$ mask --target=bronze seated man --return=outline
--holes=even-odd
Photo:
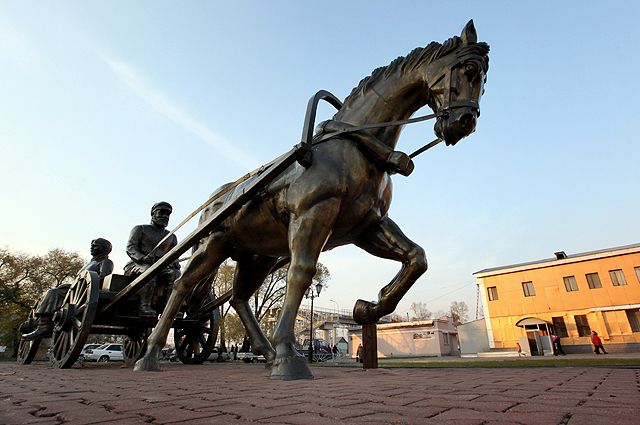
[[[178,244],[175,234],[162,241],[170,232],[166,230],[173,207],[167,202],[157,202],[151,209],[151,224],[137,225],[131,231],[126,249],[127,253],[131,260],[124,268],[124,274],[135,278],[145,271],[160,258]],[[175,261],[149,281],[140,291],[140,307],[139,312],[141,316],[155,316],[156,312],[153,308],[154,295],[169,294],[172,283],[181,275],[179,262]]]
[[[26,340],[33,340],[52,336],[53,324],[53,315],[59,308],[71,284],[69,283],[63,283],[58,286],[47,291],[38,306],[35,314],[38,319],[38,325],[36,330],[21,336]],[[112,249],[112,244],[107,240],[102,238],[98,238],[91,241],[90,252],[92,256],[91,261],[80,270],[78,274],[88,271],[92,271],[98,273],[100,284],[106,276],[112,273],[115,264],[107,257]]]

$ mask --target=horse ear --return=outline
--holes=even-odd
[[[461,36],[462,41],[466,45],[473,43],[477,43],[477,35],[475,27],[472,18],[465,26],[462,31]]]

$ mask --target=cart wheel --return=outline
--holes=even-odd
[[[59,310],[54,315],[53,343],[52,347],[53,365],[58,368],[70,368],[77,359],[90,333],[92,324],[97,310],[99,291],[99,278],[95,272],[84,272],[68,290]]]
[[[41,340],[40,338],[32,341],[28,341],[21,338],[19,344],[17,358],[17,362],[22,365],[27,365],[31,363],[37,353]],[[20,330],[22,334],[30,333],[37,328],[37,318],[35,315],[35,308],[31,310],[27,320],[23,324]]]
[[[193,324],[183,326],[174,328],[174,339],[176,347],[176,353],[181,362],[185,364],[200,364],[207,360],[215,345],[218,335],[220,320],[220,316],[219,307],[210,312],[202,313],[198,311],[194,312],[189,311],[188,305],[182,321],[187,322],[193,320]],[[211,301],[215,299],[215,295],[210,295],[207,301]]]
[[[148,330],[144,330],[144,331],[136,335],[132,336],[127,336],[124,342],[123,356],[126,367],[133,367],[136,361],[143,357],[147,347],[147,342]]]

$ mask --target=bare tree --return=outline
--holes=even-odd
[[[410,310],[412,314],[412,320],[424,320],[428,319],[432,317],[431,311],[427,309],[426,303],[422,302],[412,302],[411,307],[410,305]]]
[[[288,269],[288,265],[275,271],[268,276],[259,290],[254,295],[254,313],[259,322],[263,323],[265,317],[273,308],[281,306],[286,292],[286,280]],[[313,278],[312,285],[321,284],[326,287],[327,283],[330,278],[330,273],[327,267],[321,263],[317,263],[317,271]]]
[[[258,290],[253,296],[253,311],[256,318],[268,333],[269,329],[265,329],[268,325],[272,326],[278,318],[272,315],[274,309],[281,307],[286,291],[286,281],[288,266],[284,266],[271,273],[265,280]],[[213,282],[213,288],[218,295],[223,293],[232,288],[233,280],[235,272],[235,265],[232,261],[227,261],[220,266],[217,274]],[[220,311],[221,315],[220,344],[223,347],[227,339],[237,340],[236,331],[236,314],[228,315],[230,305],[222,306]],[[330,277],[330,273],[327,267],[320,263],[317,263],[317,271],[313,279],[313,284],[321,283],[326,286]],[[245,337],[245,344],[242,346],[247,350],[248,341]],[[228,326],[225,324],[228,317],[230,321]],[[269,322],[267,325],[266,320],[269,314]]]
[[[467,321],[468,319],[468,315],[469,309],[467,305],[464,301],[459,302],[453,301],[450,307],[451,316],[455,325],[457,326]]]
[[[392,313],[390,316],[390,321],[394,323],[401,322],[402,322],[405,320],[403,316],[399,314],[395,313]]]

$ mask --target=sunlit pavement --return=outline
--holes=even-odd
[[[36,363],[25,367],[3,361],[0,365],[0,424],[83,424],[106,423],[129,424],[238,424],[261,423],[288,424],[527,424],[638,424],[640,416],[640,368],[583,367],[475,368],[382,368],[365,371],[355,367],[313,367],[314,380],[288,381],[271,381],[264,365],[225,362],[190,366],[165,362],[161,373],[141,373],[122,368],[119,363],[86,365],[66,370],[53,369],[48,363]]]

